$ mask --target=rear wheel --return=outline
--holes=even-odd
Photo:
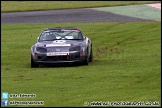
[[[34,63],[32,56],[31,54],[31,68],[35,68],[39,67],[39,64]]]

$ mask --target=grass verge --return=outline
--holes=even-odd
[[[161,102],[161,67],[160,62],[161,52],[160,54],[161,46],[161,23],[159,22],[97,22],[95,23],[64,23],[42,24],[2,24],[1,27],[1,76],[1,92],[7,92],[16,94],[23,93],[29,94],[33,93],[36,94],[36,98],[9,98],[9,101],[17,100],[32,101],[44,101],[44,106],[84,106],[84,102],[103,101],[101,102],[114,101],[122,101],[137,102],[141,101],[148,102]],[[61,67],[43,67],[35,69],[30,69],[30,48],[36,41],[37,37],[42,30],[48,27],[54,27],[57,26],[63,27],[70,26],[79,27],[87,37],[88,36],[93,42],[93,47],[94,61],[87,66],[79,66],[71,67],[73,66]]]
[[[83,8],[87,8],[100,7],[117,6],[128,5],[141,4],[154,3],[158,3],[161,1],[1,1],[1,12],[11,12],[28,11],[45,10],[49,10],[66,9]]]

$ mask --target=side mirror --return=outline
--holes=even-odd
[[[37,42],[39,39],[39,37],[37,37]]]
[[[86,37],[86,36],[83,36],[85,41]]]

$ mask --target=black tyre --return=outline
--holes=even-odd
[[[35,68],[39,67],[39,64],[35,64],[33,60],[32,55],[31,56],[31,68]]]
[[[87,60],[84,60],[83,65],[88,65],[89,61],[89,59],[85,59]]]
[[[92,62],[93,60],[93,56],[92,47],[91,45],[91,50],[89,60],[89,62]]]
[[[89,61],[88,54],[88,48],[87,50],[87,56],[83,63],[83,65],[88,65]]]

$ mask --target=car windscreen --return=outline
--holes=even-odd
[[[47,31],[43,31],[40,36],[39,41],[47,41],[62,40],[82,40],[83,38],[82,34],[81,34],[80,30],[58,30],[60,31],[56,30],[45,30]]]

